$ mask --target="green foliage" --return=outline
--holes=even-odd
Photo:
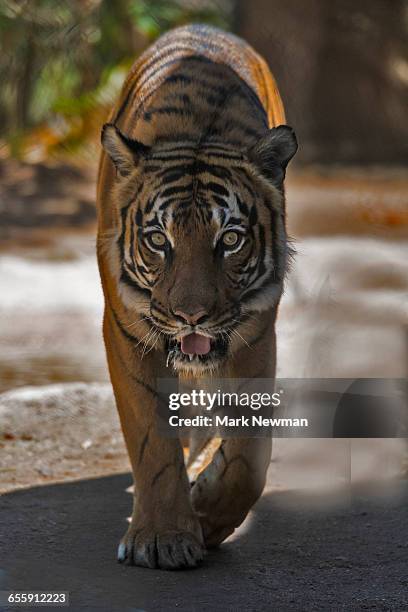
[[[41,141],[46,155],[50,149],[60,146],[71,149],[92,137],[89,121],[91,116],[95,120],[106,113],[119,91],[129,67],[137,56],[152,40],[171,27],[190,22],[206,22],[228,28],[232,9],[232,0],[166,0],[15,0],[0,0],[0,77],[2,84],[0,92],[0,112],[3,118],[0,135],[15,155],[25,155],[25,149]]]
[[[217,5],[213,3],[199,2],[170,2],[167,0],[156,0],[152,2],[148,0],[140,0],[139,2],[129,2],[129,12],[133,19],[134,25],[151,40],[155,39],[159,35],[174,26],[194,22],[211,23],[220,27],[228,28],[229,21],[227,17],[228,11],[228,2],[221,2]],[[223,3],[223,11],[221,7]]]

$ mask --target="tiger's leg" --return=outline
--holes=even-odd
[[[192,489],[192,495],[193,505],[200,517],[204,540],[207,547],[213,547],[218,545],[231,534],[243,522],[251,508],[260,496],[265,485],[267,469],[270,463],[271,449],[271,438],[235,438],[224,440],[221,444],[208,467],[199,475]]]
[[[191,491],[193,506],[199,516],[203,530],[204,540],[207,547],[217,546],[243,522],[249,511],[261,494],[265,485],[267,470],[270,463],[272,439],[266,438],[229,438],[222,441],[211,462],[199,475]],[[226,378],[275,378],[275,359],[276,355],[275,336],[272,319],[268,329],[262,335],[254,347],[242,349],[236,356]],[[257,352],[257,358],[253,358],[255,348]]]
[[[112,316],[105,314],[104,334],[110,372],[118,409],[133,471],[135,487],[134,506],[131,523],[119,546],[118,558],[120,562],[154,568],[172,569],[196,566],[203,557],[202,534],[200,524],[193,511],[190,499],[190,489],[184,463],[182,448],[178,440],[159,436],[157,429],[157,408],[158,398],[155,392],[155,377],[160,375],[159,367],[151,351],[142,360],[136,356],[132,344],[122,333]]]

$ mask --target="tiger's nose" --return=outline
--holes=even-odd
[[[187,323],[191,325],[196,325],[205,321],[208,316],[208,312],[202,308],[192,313],[188,313],[178,309],[174,311],[174,315],[182,319]]]

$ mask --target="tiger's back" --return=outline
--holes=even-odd
[[[138,58],[125,81],[121,95],[109,119],[130,137],[138,140],[149,146],[159,142],[171,142],[175,139],[202,142],[223,141],[240,149],[244,148],[263,134],[265,129],[285,123],[285,115],[280,95],[274,79],[265,61],[243,40],[234,35],[206,25],[192,25],[174,29],[161,37]],[[112,166],[102,154],[98,184],[105,188],[97,193],[102,210],[106,188],[113,181]],[[104,225],[104,230],[111,225],[109,210]]]

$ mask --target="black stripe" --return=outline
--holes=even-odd
[[[258,225],[259,230],[260,252],[258,260],[259,261],[258,272],[259,272],[258,277],[262,277],[266,270],[265,263],[266,249],[265,230],[262,224]]]
[[[124,269],[122,269],[120,280],[122,282],[130,287],[135,290],[145,294],[150,299],[151,295],[151,291],[148,289],[139,285],[136,281],[129,276],[128,272]]]
[[[223,209],[228,209],[228,205],[223,198],[220,197],[216,195],[212,195],[212,198],[216,204]],[[224,215],[224,220],[225,218],[225,213]]]
[[[144,211],[146,215],[150,213],[153,208],[156,201],[159,195],[159,194],[157,191],[156,193],[153,197],[149,198]]]
[[[248,207],[241,199],[237,193],[234,193],[239,209],[241,213],[248,217],[248,213],[249,213]]]
[[[170,466],[171,468],[173,464],[170,462],[168,463],[167,463],[156,473],[151,482],[151,486],[153,487],[157,482],[159,479]]]
[[[176,164],[171,164],[156,175],[164,180],[167,175],[177,174],[181,177],[186,175],[192,175],[192,171],[194,164],[192,161],[188,160],[188,163]]]
[[[281,283],[275,278],[275,272],[276,271],[272,270],[262,283],[260,287],[251,290],[242,297],[241,298],[241,303],[244,303],[250,300],[256,296],[264,290],[269,286],[273,284],[277,285]]]
[[[179,83],[190,84],[193,82],[193,78],[184,74],[179,73],[175,73],[173,74],[172,74],[164,80],[163,84],[174,84]]]
[[[163,185],[180,180],[181,178],[185,177],[186,172],[185,171],[185,166],[184,166],[182,171],[174,171],[174,169],[172,168],[168,170],[172,170],[171,172],[167,172],[163,171],[162,173],[162,177],[161,184]]]
[[[205,183],[199,180],[199,188],[206,189],[210,190],[218,195],[222,196],[227,197],[230,195],[227,189],[221,185],[217,183],[213,182],[209,182]]]
[[[120,252],[122,262],[124,258],[124,245],[126,229],[126,220],[128,212],[130,207],[133,202],[133,198],[127,205],[122,208],[120,212],[121,218],[121,224],[122,224],[120,237],[119,235],[117,242]]]
[[[138,463],[140,464],[143,459],[143,457],[146,447],[149,438],[150,432],[150,427],[149,427],[145,435],[140,448]]]
[[[252,227],[253,226],[257,223],[258,219],[258,215],[256,206],[254,204],[251,208],[251,210],[249,216],[249,223]]]
[[[191,192],[192,188],[191,184],[187,185],[179,186],[178,185],[166,188],[162,193],[161,191],[161,193],[162,198],[181,193]]]
[[[149,112],[150,116],[157,114],[162,115],[170,115],[185,116],[190,117],[197,116],[193,109],[188,109],[180,107],[172,106],[165,106],[158,108],[152,108]]]
[[[122,324],[115,310],[111,305],[109,302],[109,309],[111,312],[113,316],[115,322],[120,331],[127,339],[133,343],[134,342],[138,342],[139,338],[130,334],[127,330]]]
[[[243,156],[240,154],[235,154],[237,155],[231,154],[227,154],[215,151],[212,151],[208,153],[209,156],[217,158],[224,159],[229,161],[234,160],[239,161],[243,161]],[[241,141],[236,140],[232,139],[229,139],[229,142],[234,144],[238,146],[242,146],[242,145]],[[207,142],[204,147],[207,148]],[[220,134],[218,135],[221,135],[221,131]]]
[[[186,206],[190,203],[192,202],[192,197],[190,194],[187,196],[182,198],[177,196],[170,198],[166,199],[166,201],[162,202],[160,206],[160,210],[166,210],[169,206],[175,202],[179,203],[182,206]]]

